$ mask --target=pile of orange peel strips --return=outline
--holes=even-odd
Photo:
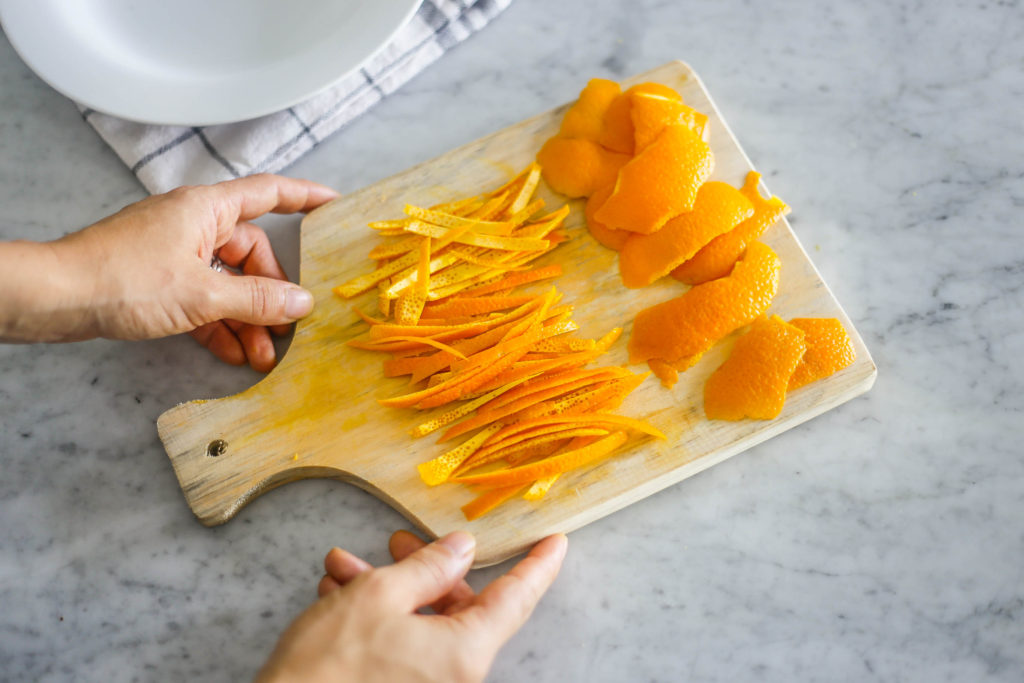
[[[463,443],[418,467],[422,480],[430,486],[451,482],[475,486],[479,495],[462,510],[472,520],[517,496],[539,501],[562,474],[612,455],[632,438],[666,437],[649,423],[612,412],[647,378],[620,367],[587,367],[608,350],[622,332],[617,327],[599,339],[577,338],[572,308],[553,287],[542,293],[517,293],[521,287],[561,276],[561,265],[530,266],[568,238],[562,228],[569,206],[538,217],[545,203],[533,196],[542,177],[553,190],[569,197],[587,197],[585,212],[589,232],[604,246],[619,252],[620,275],[626,288],[644,287],[668,275],[691,287],[677,297],[641,311],[635,319],[628,348],[631,363],[646,362],[668,389],[714,344],[743,327],[751,327],[705,384],[705,413],[709,419],[773,419],[781,413],[787,392],[840,370],[854,361],[853,344],[837,319],[764,317],[779,288],[781,261],[773,250],[757,239],[790,209],[778,197],[763,198],[758,189],[760,175],[751,171],[741,189],[710,179],[714,168],[707,116],[685,105],[677,91],[658,83],[642,83],[623,92],[613,81],[593,79],[566,113],[558,133],[543,144],[535,162],[506,184],[490,192],[426,208],[407,205],[404,217],[369,224],[380,235],[392,239],[371,250],[377,269],[334,288],[346,300],[376,288],[381,319],[356,311],[371,326],[365,338],[348,342],[355,348],[392,354],[383,366],[386,377],[410,376],[414,391],[379,402],[392,408],[443,409],[411,431],[418,438],[447,427],[438,442],[472,434]]]
[[[335,293],[347,299],[377,287],[381,320],[356,310],[371,327],[365,338],[348,342],[353,347],[392,354],[383,366],[386,377],[411,376],[411,383],[425,387],[379,402],[387,407],[427,409],[446,408],[412,430],[413,437],[422,437],[447,427],[439,442],[476,432],[456,447],[419,466],[420,477],[428,486],[451,482],[477,486],[480,494],[462,509],[467,519],[474,519],[522,493],[527,500],[541,500],[562,473],[595,462],[617,451],[633,436],[665,436],[647,422],[612,413],[645,378],[620,367],[586,367],[606,352],[622,332],[617,327],[598,339],[574,337],[573,306],[561,303],[561,294],[553,287],[542,293],[515,294],[520,287],[562,275],[561,265],[531,267],[531,263],[567,239],[561,227],[570,207],[537,217],[545,203],[532,197],[540,180],[540,167],[534,163],[508,183],[485,194],[427,208],[406,206],[404,218],[371,223],[381,235],[398,238],[373,249],[368,256],[377,260],[377,270],[335,287]]]

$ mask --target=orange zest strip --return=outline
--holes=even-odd
[[[397,336],[390,339],[397,341],[407,341],[426,345],[437,349],[443,352],[449,353],[458,358],[465,359],[465,355],[455,348],[431,338],[423,337]]]
[[[528,379],[524,378],[518,382],[510,383],[471,401],[468,401],[445,413],[420,424],[411,431],[413,437],[421,437],[431,433],[467,415],[489,401],[512,389]]]
[[[343,298],[351,298],[371,288],[381,281],[417,263],[418,254],[412,253],[399,258],[368,274],[360,276],[334,288],[332,291]]]
[[[415,405],[421,409],[436,407],[468,395],[485,384],[515,362],[525,354],[541,333],[539,325],[528,331],[507,348],[503,356],[489,365],[473,365],[457,373],[453,379],[439,386],[452,383],[449,387],[419,400]],[[459,376],[466,376],[462,381],[458,381]]]
[[[431,257],[431,240],[428,238],[423,238],[420,243],[419,248],[419,260],[416,283],[415,285],[417,295],[425,301],[429,289],[431,269],[430,271]]]
[[[369,253],[368,258],[377,260],[394,258],[408,253],[415,250],[419,245],[421,238],[414,235],[393,243],[375,246]]]
[[[616,376],[599,370],[587,376],[566,379],[556,383],[538,387],[514,400],[495,407],[482,410],[477,415],[450,428],[438,441],[440,443],[519,412],[524,409],[550,398],[564,394],[586,386],[605,381]]]
[[[468,232],[452,239],[453,242],[492,249],[527,252],[531,251],[546,250],[550,245],[546,240],[522,237],[511,237],[495,235],[489,235],[476,232]],[[449,229],[441,226],[415,221],[406,228],[407,232],[429,237],[442,239],[448,235]]]
[[[480,322],[446,326],[406,326],[394,324],[387,324],[377,325],[370,329],[370,340],[379,340],[394,336],[428,336],[435,339],[452,332],[468,330],[483,332],[506,322],[520,319],[540,307],[544,302],[536,299],[506,314]]]
[[[452,480],[459,483],[493,486],[510,486],[514,484],[526,484],[536,480],[556,474],[560,474],[595,461],[609,454],[624,444],[628,438],[625,432],[615,432],[592,444],[526,465],[484,474],[463,476]]]
[[[574,423],[584,423],[590,425],[615,425],[624,427],[662,439],[666,438],[662,432],[645,421],[605,412],[596,412],[578,415],[560,415],[541,417],[506,426],[492,436],[492,442],[503,440],[514,434],[551,424]]]
[[[526,492],[523,496],[524,500],[535,501],[543,499],[547,494],[552,486],[561,476],[561,474],[555,474],[535,481]],[[566,447],[567,450],[574,450],[588,445],[596,441],[596,437],[590,436],[574,438]]]
[[[427,485],[434,486],[447,481],[453,472],[485,442],[491,435],[499,430],[499,425],[493,425],[473,437],[457,447],[429,461],[419,464],[417,468],[421,478]]]
[[[520,377],[541,372],[553,371],[557,369],[567,369],[580,366],[590,362],[597,358],[599,354],[595,352],[582,352],[563,356],[554,359],[528,362],[521,361],[497,377],[492,383],[481,388],[481,390],[490,390],[506,382],[513,381]]]
[[[511,486],[492,489],[483,492],[470,502],[462,506],[461,509],[467,521],[472,521],[486,514],[503,503],[517,496],[526,486],[516,484]]]
[[[505,230],[507,222],[496,222],[458,216],[453,214],[423,208],[410,205],[406,205],[404,211],[410,218],[415,219],[402,227],[408,231],[417,222],[426,223],[445,228],[457,228],[467,226],[474,230],[479,231],[487,230],[498,231]]]
[[[532,301],[536,296],[509,296],[505,297],[453,297],[440,304],[431,304],[425,307],[424,313],[432,317],[446,318],[457,316],[470,316],[483,314],[515,308]]]
[[[561,427],[544,434],[529,434],[514,442],[486,450],[482,449],[476,452],[457,469],[453,476],[459,476],[463,473],[503,459],[507,460],[512,464],[518,464],[526,461],[529,457],[528,453],[546,444],[557,442],[563,442],[578,436],[590,436],[601,437],[609,434],[611,430],[600,427],[587,425],[576,427]],[[521,454],[528,454],[521,457],[516,457]]]
[[[531,270],[509,274],[491,283],[463,291],[461,296],[468,297],[475,297],[537,281],[561,276],[563,272],[561,265],[555,264]]]

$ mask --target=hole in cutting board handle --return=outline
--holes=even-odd
[[[209,457],[217,457],[223,455],[227,449],[227,443],[221,439],[217,439],[208,443],[206,450],[206,455]]]

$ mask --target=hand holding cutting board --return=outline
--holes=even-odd
[[[117,339],[148,339],[188,332],[223,361],[237,365],[248,363],[264,373],[276,364],[270,332],[286,333],[286,325],[310,313],[314,301],[307,291],[287,281],[263,230],[248,222],[268,212],[289,213],[311,210],[338,196],[333,190],[311,182],[264,174],[204,187],[183,188],[145,199],[81,231],[47,244],[20,242],[0,245],[0,289],[9,294],[0,305],[0,339],[14,341],[72,341],[101,337]],[[222,266],[234,268],[242,277],[227,277]]]

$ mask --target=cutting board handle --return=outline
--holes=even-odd
[[[189,506],[203,524],[211,526],[227,522],[248,501],[266,491],[291,481],[312,477],[338,478],[372,491],[374,487],[351,473],[332,466],[312,465],[288,438],[288,430],[265,429],[269,406],[259,400],[246,400],[246,394],[224,399],[194,401],[178,405],[158,417],[157,427]]]

